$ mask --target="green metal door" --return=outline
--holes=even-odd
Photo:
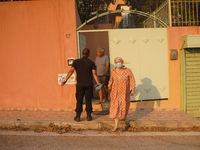
[[[195,48],[191,49],[191,48],[185,50],[185,82],[186,88],[185,86],[186,98],[186,110],[188,114],[190,114],[195,117],[200,117],[200,48]]]

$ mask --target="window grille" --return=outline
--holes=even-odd
[[[200,12],[200,0],[172,0],[171,3],[171,16],[172,26],[196,26],[200,24],[199,16]]]
[[[151,14],[155,16],[160,19],[166,23],[170,26],[199,26],[200,24],[200,0],[166,0],[164,3],[153,12]],[[153,28],[161,27],[153,20],[148,18],[148,19],[144,21],[144,27]]]

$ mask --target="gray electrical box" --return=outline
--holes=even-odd
[[[178,51],[175,49],[171,50],[170,51],[170,59],[173,60],[177,60],[178,58]]]

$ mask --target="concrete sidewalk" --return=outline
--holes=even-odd
[[[91,121],[86,121],[86,112],[84,111],[81,116],[81,121],[76,123],[73,119],[75,115],[75,111],[64,111],[66,112],[58,111],[26,111],[4,110],[0,110],[0,126],[15,126],[13,125],[29,128],[41,127],[45,127],[52,123],[56,125],[60,125],[64,126],[68,124],[73,128],[78,129],[76,128],[85,129],[99,129],[103,127],[110,128],[114,127],[114,120],[109,118],[109,104],[105,104],[101,105],[97,105],[93,104],[93,108],[104,108],[98,111],[94,111],[92,114],[93,120]],[[136,127],[173,127],[171,128],[180,127],[187,127],[200,126],[200,120],[191,116],[183,111],[174,109],[170,110],[162,109],[154,109],[150,108],[148,109],[142,109],[130,110],[128,116],[130,121],[130,125]],[[120,121],[120,127],[124,127],[125,125],[124,121]]]

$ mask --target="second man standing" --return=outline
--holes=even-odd
[[[104,55],[105,49],[101,47],[97,48],[97,56],[95,62],[95,63],[97,67],[97,74],[101,83],[102,85],[103,83],[103,88],[105,92],[105,102],[109,101],[108,100],[108,83],[110,76],[109,71],[110,67],[109,58],[107,55]],[[97,103],[97,104],[101,104],[103,102],[102,89],[100,89],[98,93],[99,93],[99,97],[100,99]]]

